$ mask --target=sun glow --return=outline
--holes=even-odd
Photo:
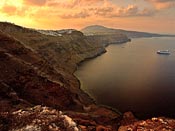
[[[160,0],[155,1],[153,0],[141,0],[138,2],[131,0],[124,1],[122,2],[118,0],[67,0],[63,1],[57,0],[1,0],[0,5],[0,21],[7,21],[24,26],[35,28],[54,29],[69,28],[73,28],[80,29],[88,25],[98,24],[110,27],[145,31],[158,32],[162,32],[175,33],[175,19],[174,15],[175,9],[175,2],[173,1],[163,2]],[[161,8],[159,8],[161,4]]]
[[[2,1],[1,4],[2,5],[12,5],[16,7],[22,7],[23,3],[23,0],[0,0]]]

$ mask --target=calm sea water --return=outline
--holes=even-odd
[[[81,88],[91,96],[98,102],[96,103],[107,105],[116,108],[121,112],[132,111],[137,117],[141,118],[145,118],[155,116],[162,116],[175,117],[175,38],[161,37],[163,38],[144,38],[134,39],[130,42],[122,44],[113,44],[107,47],[107,53],[104,54],[98,57],[83,63],[78,69],[75,74],[81,82]],[[171,51],[171,55],[160,55],[156,54],[156,50],[165,50],[168,49]]]

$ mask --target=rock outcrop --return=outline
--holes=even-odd
[[[30,108],[26,108],[11,112],[6,112],[0,113],[0,130],[5,131],[56,131],[89,131],[94,130],[101,131],[114,131],[118,128],[112,126],[110,122],[109,124],[107,119],[115,118],[114,117],[116,116],[111,116],[111,112],[110,114],[109,111],[105,112],[109,115],[105,120],[104,115],[105,114],[99,114],[106,110],[105,109],[101,109],[99,110],[100,112],[93,115],[91,115],[87,113],[67,112],[61,111],[51,108],[43,106],[38,105]]]
[[[45,107],[44,107],[39,106],[41,105],[30,108],[28,108],[19,110],[9,113],[10,112],[5,112],[0,114],[1,119],[0,124],[0,130],[3,131],[7,131],[5,130],[12,131],[80,131],[80,129],[76,123],[71,118],[66,115],[64,115],[62,111],[59,111],[51,108]],[[8,126],[7,124],[6,122],[8,122]]]
[[[131,112],[128,112],[123,115],[123,120],[121,121],[121,125],[118,130],[119,131],[174,131],[175,129],[175,120],[173,119],[162,117],[155,118],[144,120],[137,120]]]

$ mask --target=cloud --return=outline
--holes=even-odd
[[[108,18],[119,17],[128,17],[143,16],[150,16],[154,15],[155,12],[153,12],[155,11],[147,8],[141,9],[140,10],[138,6],[134,5],[129,5],[126,7],[118,7],[113,5],[109,5],[107,6],[101,7],[89,8],[88,11],[90,15],[89,16],[95,15],[97,17],[104,17]]]
[[[157,10],[166,9],[170,8],[175,7],[175,0],[144,0],[148,2],[149,2],[154,5],[154,6]]]
[[[156,2],[174,2],[174,0],[149,0],[147,1]]]
[[[66,0],[62,1],[52,0],[48,0],[47,5],[48,6],[58,7],[69,8],[73,8],[79,6],[84,6],[88,5],[88,7],[90,3],[90,5],[94,4],[103,3],[105,1],[109,1],[107,0]]]
[[[124,8],[120,8],[115,12],[117,13],[113,15],[116,17],[126,17],[141,16],[150,16],[154,15],[155,12],[152,10],[147,8],[141,9],[139,9],[139,7],[135,5],[129,5],[128,7]]]
[[[25,16],[27,13],[28,12],[30,11],[28,9],[30,8],[27,6],[15,5],[8,3],[3,3],[5,4],[1,5],[0,9],[0,13],[7,16],[20,16],[18,17]]]
[[[34,5],[38,6],[42,6],[46,4],[47,2],[47,0],[23,0],[24,4]]]
[[[82,3],[95,3],[109,1],[107,0],[79,0],[81,4]]]
[[[69,2],[67,2],[63,1],[65,2],[61,1],[63,2],[57,1],[48,1],[47,4],[48,7],[54,7],[67,8],[73,8],[80,3],[79,2],[78,0],[72,0]],[[68,1],[69,0],[67,0],[67,1]]]
[[[82,11],[74,13],[66,14],[59,15],[59,17],[64,18],[62,19],[66,19],[79,18],[86,18],[90,16],[90,15],[86,10],[82,10]]]
[[[105,18],[126,17],[134,17],[147,16],[151,16],[155,14],[155,10],[148,8],[144,8],[137,5],[130,5],[123,7],[120,6],[110,0],[63,0],[65,1],[57,0],[23,0],[23,3],[20,8],[16,5],[17,6],[9,5],[4,5],[4,7],[0,10],[5,13],[9,15],[24,16],[36,19],[40,18],[67,19],[82,19],[91,17],[96,18]],[[148,0],[146,1],[153,2],[163,2],[163,0]]]
[[[134,16],[138,15],[139,10],[137,6],[135,5],[129,5],[128,7],[124,8],[119,8],[117,11],[117,15],[115,16]]]
[[[15,6],[7,5],[6,5],[1,8],[1,12],[4,12],[8,15],[12,15],[16,13],[17,9]]]
[[[92,7],[85,9],[83,8],[82,10],[75,12],[67,12],[60,15],[58,16],[64,19],[82,18],[85,18],[93,16],[96,17],[108,18],[121,17],[129,17],[150,16],[154,15],[155,11],[151,9],[146,8],[142,9],[139,9],[139,7],[135,5],[130,5],[126,7],[118,7],[112,4],[113,5],[106,5],[98,7]]]

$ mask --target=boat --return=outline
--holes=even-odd
[[[161,54],[168,55],[170,54],[170,51],[168,50],[159,50],[158,49],[157,54]]]

